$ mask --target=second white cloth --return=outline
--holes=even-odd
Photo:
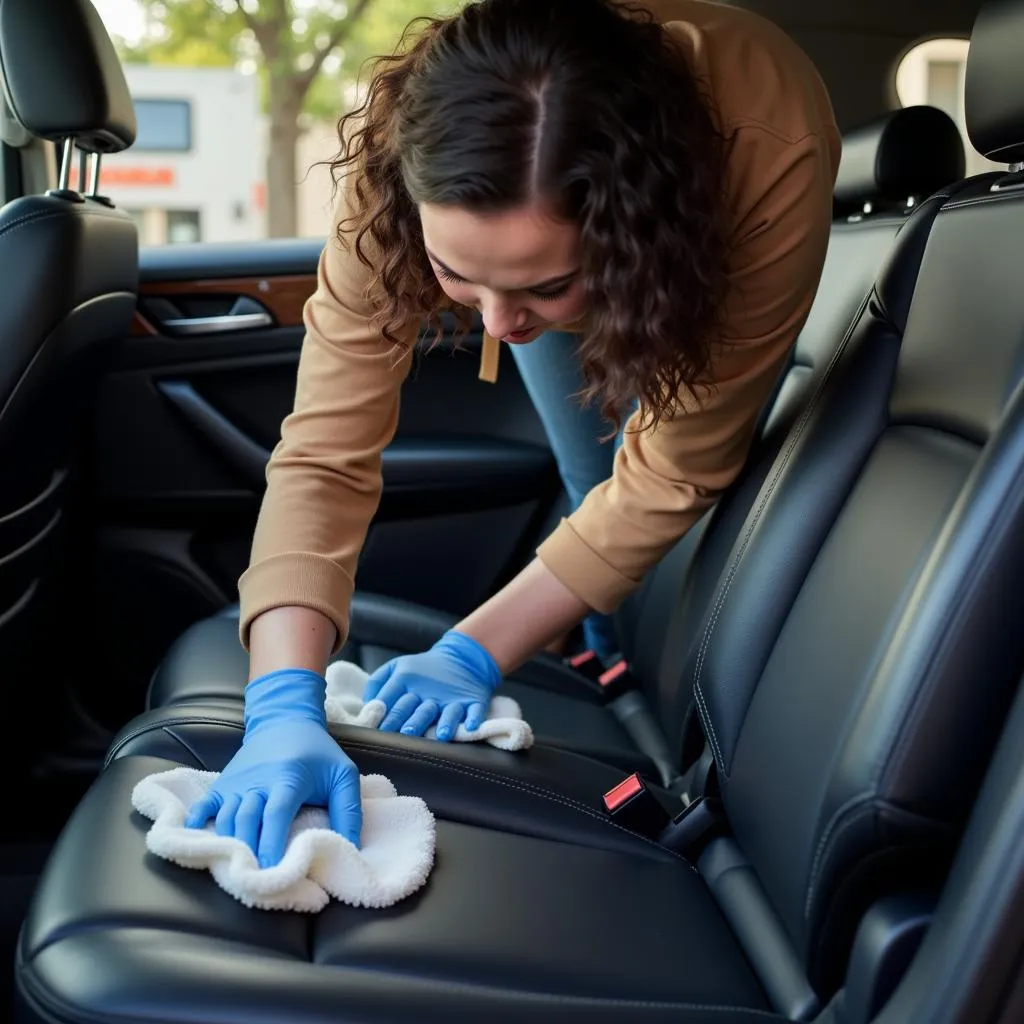
[[[337,661],[328,666],[325,676],[327,684],[325,705],[328,721],[332,723],[377,728],[387,713],[386,705],[378,699],[364,703],[363,694],[369,675],[357,665],[344,661]],[[510,697],[497,695],[492,698],[487,717],[477,731],[470,732],[462,724],[458,728],[453,742],[483,742],[506,751],[518,751],[531,747],[534,739],[531,727],[524,719],[518,703]],[[432,726],[425,734],[430,739],[436,738],[436,726]]]

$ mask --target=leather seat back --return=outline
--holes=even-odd
[[[776,459],[734,545],[687,667],[734,836],[711,845],[701,865],[714,889],[729,874],[734,894],[769,914],[820,993],[835,989],[828,965],[841,964],[856,919],[886,886],[925,884],[943,870],[1024,667],[1018,596],[1024,568],[1024,295],[1014,257],[1024,236],[1024,174],[994,173],[960,183],[922,203],[903,228],[866,306]],[[984,154],[1024,161],[1024,97],[1018,55],[1004,45],[1003,33],[1024,31],[1024,4],[991,3],[980,16],[970,48],[968,84],[982,82],[971,98],[974,144]]]
[[[680,684],[692,640],[699,635],[700,622],[744,519],[788,431],[805,406],[818,379],[866,301],[872,283],[917,198],[963,176],[966,160],[959,130],[946,114],[930,106],[899,109],[846,136],[835,188],[836,216],[816,297],[787,367],[766,412],[762,431],[740,479],[712,512],[680,541],[652,573],[644,588],[623,607],[619,626],[637,677],[642,680],[667,737],[679,737],[693,702],[690,687]]]
[[[0,655],[9,667],[30,640],[29,612],[38,612],[46,580],[60,565],[55,541],[62,535],[75,475],[77,445],[87,430],[87,418],[112,347],[128,334],[135,306],[138,280],[138,237],[133,218],[79,183],[80,192],[67,187],[76,150],[91,155],[97,182],[100,156],[130,147],[136,130],[134,110],[122,69],[98,14],[87,0],[5,0],[0,6],[0,57],[7,105],[14,118],[32,135],[57,144],[62,160],[62,188],[17,199],[0,208],[0,276],[5,284],[0,310],[0,549]]]

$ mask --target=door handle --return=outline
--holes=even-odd
[[[272,316],[265,312],[253,312],[212,316],[168,319],[161,322],[161,327],[170,333],[183,336],[217,334],[271,327],[274,323]]]

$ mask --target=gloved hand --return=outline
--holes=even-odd
[[[323,677],[308,669],[287,669],[269,673],[249,683],[245,692],[245,732],[242,745],[206,795],[190,808],[185,827],[200,828],[214,815],[217,834],[240,838],[254,851],[262,868],[276,865],[284,855],[290,826],[303,804],[327,808],[331,827],[358,847],[362,823],[359,771],[327,731],[324,702],[326,685]]]
[[[467,730],[476,731],[486,716],[493,692],[501,681],[501,670],[488,651],[475,640],[453,630],[448,632],[428,651],[396,658],[381,667],[369,678],[364,691],[364,701],[379,699],[388,706],[389,711],[379,727],[383,731],[400,731],[406,735],[422,735],[437,720],[437,739],[446,743],[453,738],[459,725],[465,721]]]

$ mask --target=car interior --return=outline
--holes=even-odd
[[[0,0],[4,205],[0,212],[0,260],[6,284],[0,370],[0,668],[7,682],[6,802],[0,807],[0,937],[9,966],[3,1001],[18,1022],[599,1021],[993,1024],[1024,1020],[1024,473],[1024,60],[1024,0],[747,1],[793,35],[820,67],[844,134],[828,254],[814,306],[768,405],[742,475],[617,612],[622,658],[612,686],[583,659],[539,655],[501,684],[534,729],[534,747],[515,753],[334,725],[330,730],[360,768],[424,799],[437,821],[437,862],[424,888],[386,911],[331,904],[315,915],[247,909],[209,878],[152,856],[130,794],[141,778],[179,765],[220,772],[241,743],[247,658],[238,641],[237,579],[245,567],[270,451],[293,399],[303,314],[325,238],[139,248],[134,221],[98,188],[101,159],[133,144],[132,100],[109,33],[88,0]],[[550,447],[510,358],[493,385],[478,380],[480,328],[460,343],[421,348],[384,467],[384,495],[360,563],[350,637],[338,657],[372,670],[397,654],[422,650],[515,574],[567,508]],[[968,176],[964,136],[943,110],[895,101],[893,71],[912,44],[936,36],[970,39],[964,84],[967,142],[996,168]],[[607,797],[626,783],[658,812],[637,816]],[[56,159],[57,188],[37,187]]]

